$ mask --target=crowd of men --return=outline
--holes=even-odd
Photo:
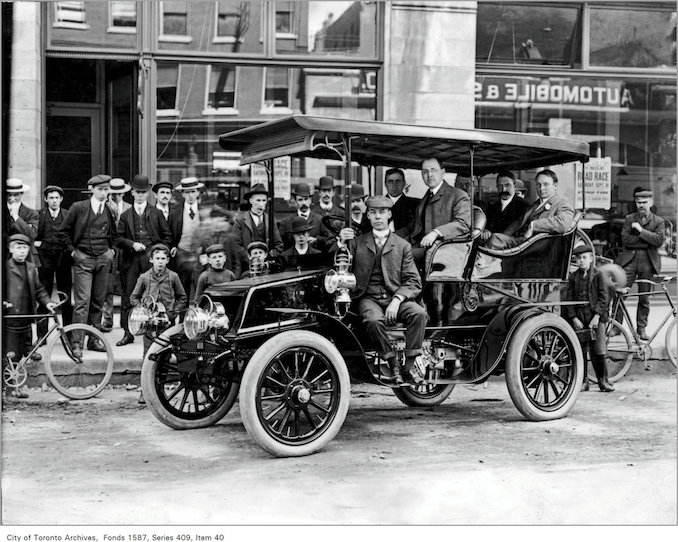
[[[25,259],[38,265],[37,278],[49,294],[54,287],[70,296],[61,308],[64,323],[83,322],[108,332],[112,327],[112,295],[118,290],[121,296],[121,326],[125,334],[116,344],[120,347],[135,341],[127,320],[140,288],[140,276],[162,280],[164,253],[179,282],[171,291],[192,301],[213,281],[239,279],[258,272],[263,259],[280,257],[295,266],[317,254],[330,254],[342,246],[353,252],[357,286],[353,294],[367,331],[387,361],[396,357],[385,331],[388,324],[401,320],[407,327],[404,375],[395,363],[390,364],[397,385],[417,384],[420,378],[412,368],[420,353],[428,313],[416,302],[422,288],[422,272],[427,253],[442,241],[471,239],[474,216],[470,195],[444,180],[445,169],[439,159],[432,155],[421,162],[421,176],[428,189],[423,199],[407,197],[405,173],[399,169],[387,169],[384,180],[385,195],[369,197],[361,184],[350,185],[350,223],[341,228],[330,228],[322,217],[344,217],[344,209],[336,205],[334,179],[323,176],[315,189],[303,182],[293,188],[294,213],[277,224],[270,224],[266,210],[271,196],[264,185],[256,184],[243,196],[248,207],[236,216],[201,199],[203,184],[195,177],[184,178],[175,186],[167,181],[151,185],[148,176],[138,174],[130,181],[98,174],[87,181],[88,197],[63,210],[64,190],[51,184],[43,190],[45,207],[38,212],[21,203],[22,194],[30,188],[17,178],[5,180],[7,199],[4,232],[5,259],[15,268],[19,262],[10,248],[25,244],[29,246]],[[513,248],[538,233],[563,233],[574,227],[575,211],[567,199],[558,194],[558,179],[554,171],[542,170],[534,177],[538,198],[531,204],[524,199],[524,185],[511,171],[498,172],[496,183],[499,200],[483,209],[488,221],[477,242],[494,249]],[[660,271],[657,249],[664,241],[664,221],[652,213],[652,192],[642,191],[635,194],[637,212],[627,216],[622,235],[624,250],[618,262],[626,269],[630,284],[637,278],[647,278]],[[572,316],[576,326],[597,326],[602,319],[591,312]],[[640,297],[637,329],[644,337],[649,301]],[[99,352],[105,347],[91,336],[86,347]],[[6,281],[3,301],[11,298],[6,288],[15,288]],[[5,302],[6,316],[18,310]],[[581,285],[573,295],[584,296]],[[132,203],[122,199],[130,191]],[[43,334],[46,324],[42,323],[37,331]]]

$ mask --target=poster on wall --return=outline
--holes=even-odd
[[[274,158],[274,197],[289,200],[291,197],[291,159],[288,155],[287,157]],[[253,163],[250,170],[251,178],[251,186],[261,183],[267,186],[268,180],[268,175],[264,166],[259,163]]]
[[[584,207],[588,209],[592,208],[609,210],[611,206],[611,191],[612,187],[611,178],[611,157],[604,157],[602,158],[591,158],[588,163],[584,164],[580,163],[575,164],[576,195],[575,200],[575,207],[580,209]],[[585,194],[582,193],[582,185],[585,188]],[[581,184],[584,178],[584,185]]]

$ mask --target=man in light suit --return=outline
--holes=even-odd
[[[354,228],[343,228],[340,233],[340,246],[348,245],[353,257],[353,272],[356,278],[356,286],[351,296],[358,304],[359,312],[370,338],[379,348],[381,357],[388,361],[396,385],[405,385],[396,356],[386,331],[386,326],[399,321],[406,325],[405,377],[417,384],[421,383],[422,377],[412,371],[417,356],[422,355],[422,343],[428,317],[424,308],[415,301],[422,288],[421,278],[413,260],[410,243],[390,231],[389,226],[393,204],[387,196],[375,196],[366,200],[367,214],[373,230],[356,238]]]
[[[566,198],[557,195],[558,178],[553,171],[546,169],[538,173],[535,180],[538,198],[527,210],[521,220],[515,222],[503,233],[493,233],[485,244],[489,247],[495,249],[502,249],[517,246],[537,233],[563,233],[571,229],[574,224],[575,211]]]
[[[470,237],[472,218],[470,198],[467,193],[446,183],[443,178],[445,171],[439,159],[435,157],[428,157],[421,162],[422,178],[429,189],[418,205],[413,220],[405,229],[395,232],[412,242],[415,261],[422,262],[428,249],[434,246],[436,242]]]

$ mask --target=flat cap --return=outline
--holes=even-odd
[[[634,193],[634,198],[652,198],[654,193],[650,190],[641,190]]]
[[[249,253],[253,250],[258,248],[263,250],[268,253],[268,247],[265,242],[259,241],[255,241],[250,243],[249,243],[247,247],[247,252]]]
[[[16,242],[23,244],[30,245],[30,240],[27,236],[23,234],[18,233],[10,236],[9,241],[9,243]]]
[[[43,190],[43,194],[46,198],[50,192],[58,192],[62,197],[64,196],[64,192],[62,188],[58,186],[54,185],[49,185]]]
[[[111,177],[107,175],[102,174],[98,174],[88,180],[87,184],[89,187],[96,186],[103,184],[108,183],[111,181]]]
[[[170,255],[170,249],[166,244],[162,243],[156,243],[156,244],[152,246],[150,250],[150,254],[152,255],[154,251],[159,250],[163,250],[167,252],[168,256]]]
[[[206,248],[205,252],[208,256],[214,253],[220,252],[224,252],[225,254],[225,247],[221,244],[212,244]]]
[[[393,202],[389,197],[381,195],[369,197],[366,201],[366,207],[374,209],[391,209],[393,206]]]
[[[591,253],[593,252],[592,247],[587,244],[581,244],[573,249],[573,256],[576,255],[587,253]]]
[[[159,189],[164,187],[169,189],[172,190],[174,189],[174,185],[171,182],[167,181],[161,181],[152,186],[152,191],[156,193],[157,193]]]

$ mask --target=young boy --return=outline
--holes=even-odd
[[[20,233],[10,236],[8,249],[11,257],[5,262],[5,274],[3,300],[3,305],[5,316],[35,314],[37,300],[51,312],[56,305],[38,279],[38,269],[32,262],[26,261],[30,251],[30,238]],[[16,361],[31,350],[31,319],[21,319],[5,318],[3,329],[3,368],[5,356],[12,352]],[[23,389],[17,389],[11,394],[18,398],[27,398],[28,394]]]
[[[200,295],[209,287],[215,284],[227,282],[235,280],[235,276],[233,272],[224,268],[226,261],[226,251],[223,245],[219,244],[215,244],[208,246],[205,252],[208,258],[209,268],[201,273],[197,282],[194,300],[197,300]]]
[[[268,249],[266,243],[259,241],[255,241],[250,243],[249,243],[247,247],[248,259],[250,263],[249,269],[244,272],[243,273],[240,278],[247,278],[258,275],[251,275],[252,267],[255,260],[258,260],[261,265],[254,264],[262,270],[257,274],[262,274],[267,271],[265,270],[263,265],[266,260]]]
[[[566,314],[576,332],[589,328],[588,353],[595,372],[599,387],[601,392],[610,392],[615,390],[608,380],[608,374],[605,357],[607,345],[606,324],[608,320],[609,300],[608,289],[603,276],[598,270],[592,268],[593,258],[591,248],[587,245],[575,247],[573,254],[578,270],[569,275],[565,299],[569,301],[585,301],[586,305],[574,306],[566,306]],[[587,363],[585,359],[582,391],[588,391]]]

